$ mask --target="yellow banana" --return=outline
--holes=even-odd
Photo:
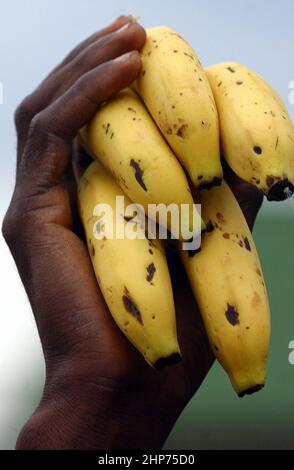
[[[206,71],[217,105],[220,121],[220,129],[223,155],[233,170],[242,178],[255,185],[266,194],[269,200],[282,200],[292,195],[294,188],[294,128],[286,108],[273,88],[258,75],[242,65],[232,62],[227,62],[208,67]]]
[[[188,182],[183,169],[163,138],[141,100],[131,89],[125,89],[112,99],[103,105],[88,125],[80,131],[82,142],[89,152],[97,158],[112,174],[119,185],[132,201],[143,206],[147,214],[148,204],[156,204],[163,203],[167,206],[172,203],[178,205],[182,234],[181,238],[186,239],[196,235],[200,230],[201,225],[199,220],[199,227],[193,227],[193,198],[190,191]],[[181,204],[187,204],[190,210],[186,214],[180,211]],[[167,228],[172,231],[171,220],[167,220]]]
[[[164,251],[159,242],[155,240],[150,241],[146,238],[144,228],[139,229],[143,238],[132,239],[124,238],[118,240],[115,236],[117,222],[115,215],[117,207],[116,196],[124,196],[123,192],[106,170],[98,162],[94,162],[86,171],[80,181],[78,195],[80,214],[84,227],[89,251],[98,283],[112,316],[122,331],[133,344],[144,356],[148,363],[157,368],[178,361],[181,357],[177,339],[175,313],[171,283]],[[107,204],[112,208],[114,216],[114,237],[109,236],[105,231],[105,221],[94,209],[97,204]],[[118,214],[124,228],[133,222],[123,212]],[[131,204],[130,200],[125,196],[125,205]],[[99,234],[99,240],[94,234]]]
[[[178,33],[167,27],[156,27],[147,30],[147,40],[141,52],[142,66],[141,73],[134,86],[169,144],[189,174],[194,185],[199,188],[207,188],[220,183],[222,176],[222,168],[220,163],[218,118],[214,99],[205,73],[194,51],[190,46]]]
[[[258,255],[248,226],[241,210],[233,194],[224,181],[221,186],[200,194],[200,198],[202,206],[202,215],[207,225],[207,231],[202,240],[201,251],[192,254],[186,251],[181,251],[181,257],[202,315],[211,346],[217,358],[228,374],[235,390],[241,396],[257,391],[264,385],[270,333],[270,315],[267,295]]]

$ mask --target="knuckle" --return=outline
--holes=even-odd
[[[6,242],[12,253],[17,251],[20,245],[24,247],[26,241],[31,241],[34,233],[34,228],[36,224],[36,218],[34,212],[31,216],[30,211],[27,215],[25,209],[23,206],[27,204],[24,201],[18,202],[13,201],[11,204],[3,220],[2,225],[2,235]]]
[[[35,115],[32,119],[30,123],[30,127],[29,128],[30,134],[39,134],[45,131],[47,127],[47,123],[45,119],[44,114],[43,112],[39,112],[39,113]]]
[[[28,139],[34,142],[39,142],[43,149],[49,145],[54,136],[54,123],[52,120],[50,114],[49,117],[45,111],[41,111],[35,115],[32,119],[29,126]]]
[[[16,109],[14,116],[14,120],[16,128],[19,129],[25,124],[28,124],[31,120],[34,114],[31,95],[28,95],[28,96],[24,98],[22,102],[20,103]]]
[[[32,118],[29,128],[28,140],[32,142],[38,143],[40,149],[50,151],[55,154],[63,148],[64,144],[67,144],[66,133],[65,129],[66,127],[65,123],[60,121],[59,117],[55,115],[47,109],[41,111]],[[69,139],[71,142],[72,138],[69,132]]]
[[[12,248],[16,245],[17,239],[17,231],[16,226],[15,219],[11,214],[10,208],[6,214],[3,221],[2,226],[2,234],[7,244],[10,248]]]
[[[42,140],[46,135],[48,139],[51,138],[58,137],[58,118],[51,113],[47,108],[37,113],[32,119],[30,123],[29,132],[29,136],[33,135],[34,137],[41,136]]]

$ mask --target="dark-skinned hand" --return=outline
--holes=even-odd
[[[99,104],[133,82],[141,71],[139,51],[145,42],[145,30],[129,17],[119,17],[113,24],[92,36],[73,50],[52,72],[33,93],[25,98],[18,108],[15,116],[18,139],[18,152],[15,190],[3,224],[3,233],[12,253],[33,310],[42,344],[46,365],[46,380],[41,402],[22,430],[17,443],[17,449],[130,449],[161,448],[176,420],[203,380],[213,362],[213,356],[185,274],[176,256],[172,253],[168,254],[175,299],[179,340],[183,356],[183,362],[160,371],[153,370],[122,334],[110,315],[96,281],[90,259],[77,222],[75,202],[75,183],[72,170],[75,138],[79,130],[97,111]],[[262,195],[226,169],[227,179],[239,202],[251,227],[262,201]]]

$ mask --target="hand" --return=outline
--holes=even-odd
[[[110,26],[89,38],[75,49],[19,107],[16,113],[16,123],[18,138],[18,159],[15,191],[3,224],[3,233],[13,255],[33,310],[41,340],[46,364],[46,380],[42,400],[20,434],[16,449],[95,449],[160,448],[178,417],[203,380],[214,359],[186,277],[175,255],[169,255],[176,307],[179,339],[183,355],[183,362],[159,372],[152,369],[127,340],[116,326],[106,306],[96,281],[87,249],[81,238],[77,223],[75,202],[68,188],[75,185],[72,170],[73,142],[78,131],[94,114],[100,103],[131,83],[140,72],[140,60],[138,52],[145,41],[144,29],[127,17],[120,17]],[[234,180],[232,184],[237,198],[241,195],[248,219],[252,224],[259,206],[259,195],[249,186]],[[118,30],[122,25],[128,25],[124,30]]]

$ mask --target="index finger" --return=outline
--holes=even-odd
[[[131,15],[127,16],[123,15],[118,17],[115,21],[106,27],[101,30],[97,31],[88,37],[74,48],[51,72],[47,77],[48,78],[58,70],[66,65],[70,62],[86,48],[91,44],[103,37],[109,34],[114,32],[126,24],[132,22],[136,22],[135,18]]]
[[[17,151],[18,161],[20,160],[27,137],[27,133],[29,128],[30,123],[34,116],[48,106],[55,99],[61,84],[66,87],[68,82],[73,76],[66,69],[88,46],[95,43],[100,39],[116,31],[126,24],[133,22],[132,17],[125,16],[121,16],[109,26],[95,33],[89,37],[72,50],[62,62],[54,68],[51,72],[32,93],[25,97],[18,107],[15,113],[15,120],[18,137],[18,146]]]
[[[85,74],[68,90],[48,107],[36,115],[31,125],[26,146],[19,167],[17,175],[17,186],[22,189],[22,196],[38,193],[41,187],[43,192],[57,184],[63,174],[71,156],[72,141],[77,134],[80,128],[86,124],[96,112],[100,103],[108,99],[124,88],[130,85],[137,77],[140,71],[141,63],[138,51],[133,50],[113,60],[102,64]]]

